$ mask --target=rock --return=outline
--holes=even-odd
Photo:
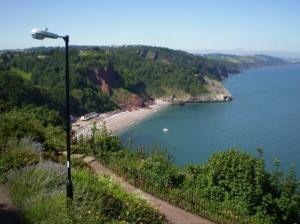
[[[95,70],[95,72],[92,78],[93,81],[99,86],[103,93],[110,95],[112,94],[112,89],[116,88],[120,88],[122,85],[122,79],[120,75],[114,69],[112,65],[109,65],[106,69],[102,67],[99,68]]]
[[[172,104],[194,103],[223,102],[228,102],[232,100],[233,98],[229,91],[225,88],[221,82],[217,80],[209,78],[208,76],[204,76],[205,84],[205,86],[208,92],[198,96],[195,96],[187,95],[183,97],[177,98],[176,97],[168,98],[170,100],[166,100],[173,103]]]

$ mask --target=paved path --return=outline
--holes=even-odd
[[[0,223],[3,224],[20,224],[22,223],[21,218],[18,211],[12,204],[9,198],[9,196],[8,192],[4,186],[0,185]]]
[[[122,184],[127,192],[132,193],[137,193],[142,195],[149,200],[153,206],[159,209],[161,213],[165,215],[169,222],[173,224],[215,224],[208,220],[179,208],[168,203],[167,202],[155,197],[152,195],[142,191],[134,186],[130,184],[125,181],[120,177],[115,175],[111,170],[104,166],[93,157],[89,156],[85,156],[80,154],[76,154],[73,156],[81,159],[88,164],[93,171],[98,174],[102,174],[114,177],[116,181]]]

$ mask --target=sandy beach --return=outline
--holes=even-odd
[[[72,124],[72,128],[75,132],[77,137],[81,135],[86,136],[91,134],[91,129],[94,123],[96,123],[96,127],[100,129],[105,124],[108,130],[112,132],[113,135],[117,135],[123,130],[134,124],[138,123],[147,117],[165,108],[170,105],[170,103],[159,99],[156,99],[153,105],[148,108],[141,108],[137,110],[131,111],[124,111],[112,114],[106,113],[108,114],[102,114],[96,118],[86,121],[81,121],[79,120]]]

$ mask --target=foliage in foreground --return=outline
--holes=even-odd
[[[136,196],[130,195],[112,181],[112,179],[101,176],[95,176],[91,174],[86,170],[75,170],[73,175],[74,189],[74,199],[72,204],[68,209],[66,208],[65,185],[65,170],[64,166],[51,162],[47,162],[23,168],[17,171],[13,171],[8,174],[8,186],[10,190],[13,202],[23,211],[25,223],[165,223],[164,217],[159,214],[155,209],[151,208],[145,200]]]
[[[62,105],[51,98],[46,90],[39,87],[33,85],[27,80],[25,80],[17,75],[16,75],[14,71],[1,71],[0,67],[0,113],[7,112],[15,108],[21,108],[28,105],[44,106],[61,112],[62,114],[63,110]]]
[[[0,114],[0,146],[5,148],[8,143],[11,139],[31,138],[37,141],[43,143],[46,149],[50,149],[55,150],[60,149],[64,146],[63,123],[62,119],[56,111],[48,109],[45,107],[37,107],[33,105],[29,105],[19,109],[14,109],[8,112]]]
[[[151,152],[146,152],[141,149],[136,150],[120,148],[111,151],[102,146],[107,142],[111,142],[114,137],[94,130],[92,138],[82,139],[77,150],[84,149],[84,153],[88,152],[95,155],[108,166],[120,175],[139,187],[188,210],[209,218],[221,223],[296,223],[300,223],[300,185],[293,168],[285,175],[277,162],[275,171],[271,172],[266,171],[264,158],[261,150],[259,150],[260,155],[259,157],[234,149],[222,152],[215,153],[207,162],[201,165],[188,165],[183,168],[178,168],[167,154],[159,150],[155,150]],[[101,144],[96,140],[101,138]]]
[[[15,140],[11,139],[7,144],[5,149],[1,150],[0,151],[0,182],[4,182],[6,179],[6,175],[10,170],[14,170],[23,168],[23,167],[35,164],[39,162],[41,158],[40,154],[37,153],[43,149],[41,144],[29,138],[24,138],[19,140]]]
[[[299,223],[300,217],[300,191],[299,182],[293,169],[286,175],[281,171],[278,161],[274,172],[266,172],[264,159],[261,150],[259,158],[235,149],[214,154],[207,162],[201,165],[189,165],[183,168],[178,168],[169,156],[159,150],[148,153],[142,150],[135,150],[123,148],[118,138],[113,136],[105,129],[99,131],[94,128],[91,138],[81,138],[72,147],[79,152],[95,155],[109,167],[139,187],[188,210],[222,223]],[[1,181],[6,181],[6,174],[9,170],[22,168],[40,162],[40,156],[37,152],[46,150],[57,149],[62,142],[62,129],[58,114],[41,107],[29,106],[0,115],[0,120],[4,121],[0,129],[0,167]],[[9,124],[13,124],[15,128],[10,128]],[[37,140],[42,141],[41,145]],[[89,190],[84,192],[88,194]]]

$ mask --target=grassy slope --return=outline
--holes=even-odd
[[[30,81],[32,77],[32,73],[26,72],[18,68],[12,67],[11,70],[13,73],[17,75],[26,80]]]

